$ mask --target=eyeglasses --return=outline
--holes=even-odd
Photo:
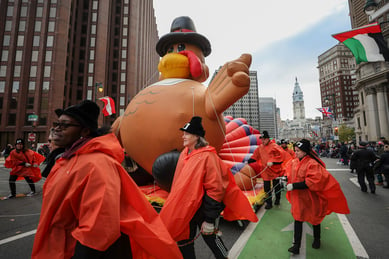
[[[59,122],[53,122],[53,127],[55,128],[59,127],[61,129],[67,129],[67,128],[72,126],[75,127],[79,127],[82,125],[76,124],[67,123]]]

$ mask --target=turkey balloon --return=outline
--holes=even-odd
[[[182,150],[182,134],[178,129],[194,116],[200,116],[203,120],[203,125],[206,131],[206,140],[219,151],[223,146],[226,130],[222,113],[230,106],[247,93],[250,87],[249,68],[251,61],[251,55],[245,54],[233,61],[227,62],[219,71],[207,87],[202,84],[209,76],[208,68],[205,62],[205,57],[211,53],[211,45],[206,37],[197,33],[193,22],[189,17],[183,16],[175,19],[171,26],[171,32],[161,37],[156,45],[156,49],[161,58],[158,68],[160,72],[160,80],[140,91],[129,103],[123,115],[114,122],[113,129],[128,155],[138,164],[151,174],[154,161],[161,155],[176,150]]]

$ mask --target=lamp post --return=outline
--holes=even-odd
[[[365,5],[364,8],[364,12],[369,16],[373,14],[376,10],[377,6],[377,3],[373,0],[367,0]]]
[[[94,102],[98,101],[97,100],[97,92],[102,93],[104,89],[103,88],[103,84],[101,82],[97,82],[95,83],[95,87]]]

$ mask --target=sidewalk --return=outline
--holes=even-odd
[[[270,210],[265,210],[263,205],[257,213],[259,219],[259,223],[251,223],[232,248],[229,254],[229,258],[249,259],[256,258],[275,258],[279,259],[288,258],[313,258],[317,259],[338,258],[358,258],[354,251],[356,248],[351,245],[349,238],[345,231],[344,226],[341,221],[344,217],[338,217],[338,214],[333,213],[325,217],[321,225],[321,249],[313,249],[311,246],[313,239],[312,228],[310,224],[304,223],[302,243],[299,255],[292,255],[286,250],[293,245],[293,232],[294,220],[290,212],[290,205],[285,196],[285,192],[282,192],[281,206],[275,206]]]

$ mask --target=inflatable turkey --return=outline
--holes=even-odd
[[[196,32],[195,26],[191,18],[184,16],[175,19],[171,26],[171,32],[161,37],[156,46],[157,53],[162,57],[158,66],[160,73],[160,80],[139,92],[131,101],[127,107],[124,114],[115,121],[113,127],[127,154],[139,165],[151,174],[153,164],[158,157],[173,150],[181,151],[183,147],[182,142],[182,132],[178,129],[194,116],[202,117],[207,139],[212,146],[218,151],[222,149],[226,132],[224,120],[222,113],[230,106],[247,93],[250,87],[249,68],[251,61],[251,55],[243,54],[240,58],[226,63],[220,70],[207,87],[202,84],[209,76],[208,68],[205,62],[205,57],[211,53],[211,45],[206,37]]]

